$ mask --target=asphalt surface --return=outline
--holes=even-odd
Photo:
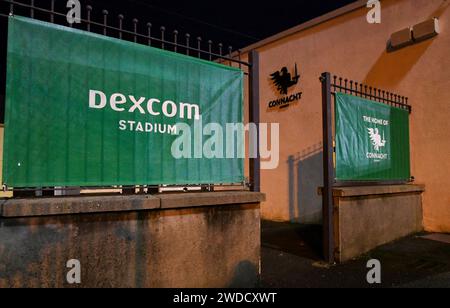
[[[329,267],[321,261],[321,226],[305,226],[285,223],[263,222],[262,229],[262,276],[261,287],[266,288],[374,288],[378,287],[391,288],[425,288],[429,287],[438,288],[450,288],[450,244],[421,238],[424,234],[409,237],[381,247],[355,260],[342,264]],[[378,259],[381,263],[381,275],[382,283],[378,285],[370,285],[366,278],[368,271],[367,262],[372,259]]]

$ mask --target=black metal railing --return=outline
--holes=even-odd
[[[389,105],[395,107],[407,110],[411,113],[412,107],[408,103],[408,97],[403,96],[393,93],[361,83],[334,75],[331,78],[331,94],[333,95],[338,92],[354,95],[363,98],[375,101]]]

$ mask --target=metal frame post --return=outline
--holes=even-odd
[[[322,100],[323,122],[323,161],[324,185],[322,197],[323,211],[323,251],[325,259],[328,263],[333,264],[335,259],[334,252],[334,229],[333,206],[334,167],[333,154],[333,141],[332,118],[332,105],[331,82],[331,73],[323,73],[321,78],[322,86]]]
[[[256,137],[257,158],[250,158],[250,175],[251,191],[256,192],[261,192],[260,173],[260,165],[261,167],[260,158],[259,148],[260,142],[259,137],[260,115],[260,111],[259,74],[259,54],[256,50],[252,50],[249,54],[250,69],[249,78],[249,122],[255,124],[257,128]]]

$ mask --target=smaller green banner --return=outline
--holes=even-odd
[[[341,181],[408,181],[410,177],[409,111],[347,94],[336,93],[336,180]]]

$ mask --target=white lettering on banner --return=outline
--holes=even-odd
[[[142,122],[136,121],[132,121],[120,120],[119,123],[119,129],[122,131],[127,131],[147,133],[156,133],[163,134],[178,135],[177,130],[177,125],[173,125],[156,123]]]
[[[145,114],[145,110],[141,106],[145,99],[146,98],[142,97],[138,100],[133,96],[129,96],[130,99],[133,104],[133,105],[128,112],[133,113],[137,108],[141,114]]]
[[[383,154],[371,153],[367,153],[366,156],[369,160],[370,159],[385,160],[388,159],[388,154]]]
[[[367,130],[371,145],[376,153],[372,153],[370,152],[366,153],[366,159],[372,160],[376,163],[390,159],[389,158],[389,154],[380,152],[387,147],[387,141],[385,137],[385,133],[383,129],[376,127],[368,127]],[[363,116],[363,122],[373,125],[382,126],[386,127],[390,125],[390,121],[388,120],[376,118],[368,116]]]
[[[148,101],[147,108],[147,109],[149,113],[150,114],[154,116],[159,116],[160,114],[159,112],[155,112],[153,109],[153,103],[157,103],[159,104],[161,103],[160,100],[156,99],[151,99]]]
[[[117,93],[118,94],[114,94],[111,96],[110,103],[111,107],[114,111],[121,112],[125,111],[125,109],[120,107],[120,108],[116,106],[126,104],[127,101],[125,96],[123,94]]]
[[[388,120],[379,119],[367,116],[363,116],[364,122],[366,122],[372,124],[387,126],[391,124],[390,123]]]
[[[134,96],[130,95],[128,97],[120,93],[113,93],[109,100],[109,105],[112,110],[118,112],[123,112],[127,111],[131,113],[138,112],[145,115],[147,110],[151,116],[158,116],[162,114],[168,118],[173,118],[177,116],[182,119],[186,119],[191,120],[191,119],[200,120],[200,109],[199,105],[182,102],[178,104],[170,100],[166,100],[162,102],[158,99],[154,98],[146,99],[144,96],[138,99]],[[89,107],[92,109],[104,109],[108,104],[108,98],[104,92],[96,90],[89,90]],[[146,100],[147,100],[146,107],[146,111],[143,106]]]
[[[106,106],[107,102],[107,100],[106,95],[102,92],[100,91],[90,90],[89,95],[89,107],[93,109],[102,109]],[[101,98],[99,103],[97,103],[97,97]]]

